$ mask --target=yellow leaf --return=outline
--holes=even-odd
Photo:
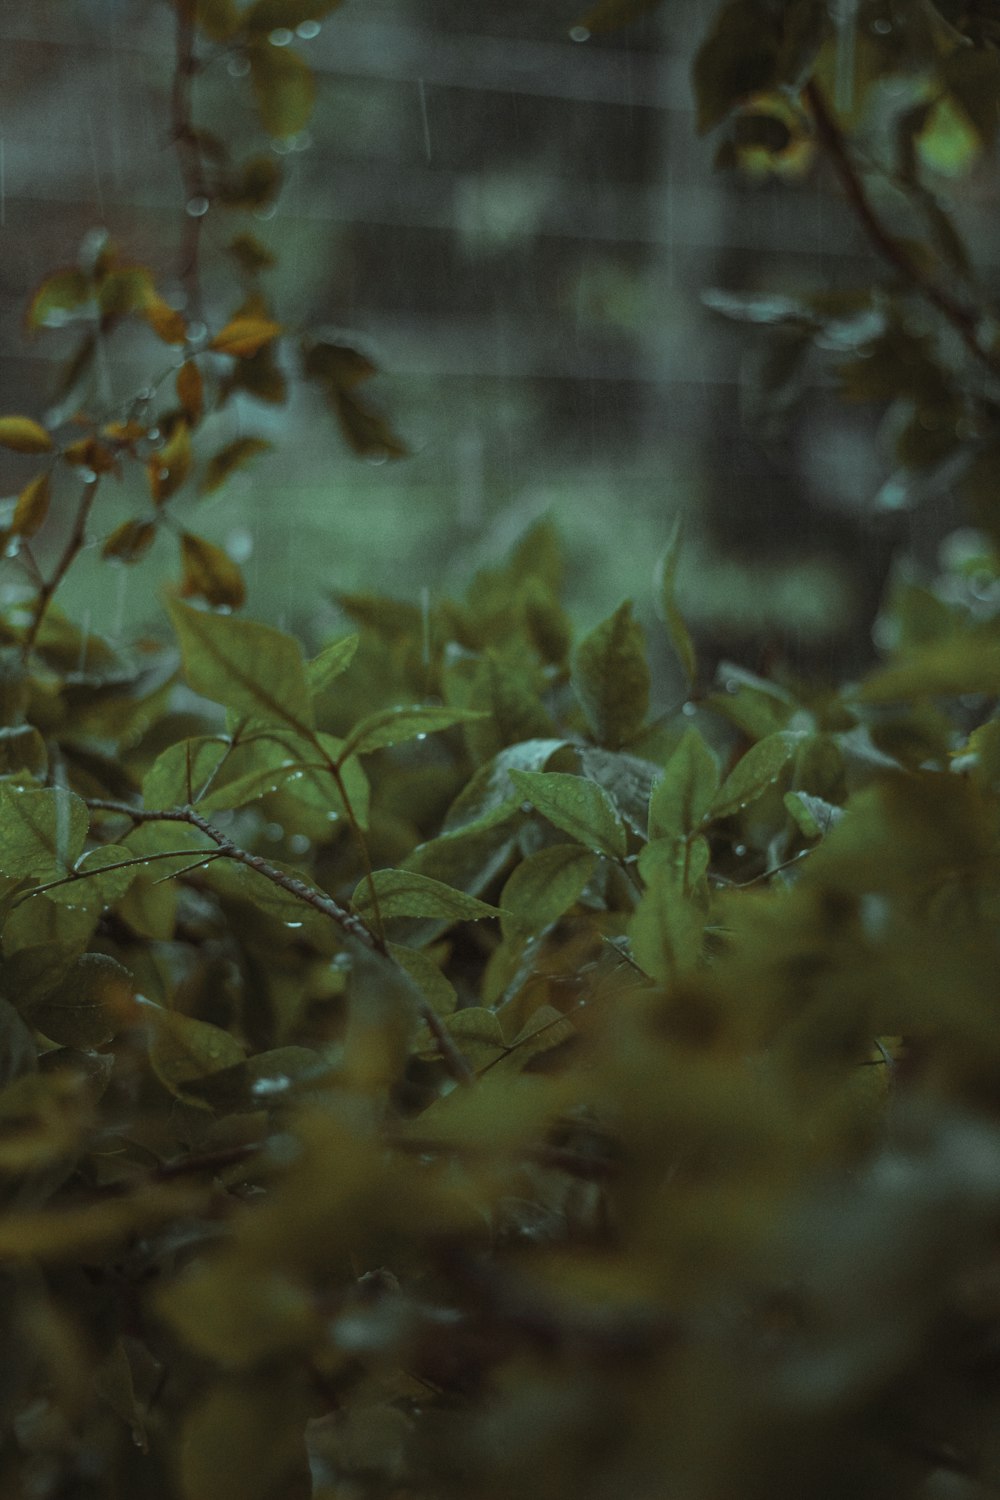
[[[238,316],[229,321],[212,340],[209,346],[214,351],[242,358],[252,357],[266,344],[272,341],[282,330],[281,325],[266,317]]]
[[[172,345],[185,343],[187,336],[186,325],[182,314],[173,308],[161,297],[153,291],[146,299],[143,308],[143,313],[153,330],[162,341]]]
[[[108,448],[93,438],[82,438],[66,447],[63,453],[64,460],[71,465],[92,470],[96,474],[108,473],[115,468],[115,456]]]
[[[158,506],[171,497],[183,483],[189,473],[192,459],[189,429],[186,422],[180,421],[164,447],[149,460],[147,467],[152,498]]]
[[[255,456],[271,449],[272,444],[265,439],[248,436],[236,439],[211,457],[208,463],[200,488],[202,494],[208,494],[218,490],[233,472],[243,467]]]
[[[140,559],[149,549],[156,536],[156,525],[154,521],[132,519],[123,523],[108,536],[102,547],[102,556],[106,558],[114,558],[122,562],[131,563]]]
[[[23,416],[0,417],[0,445],[20,453],[37,453],[51,451],[53,447],[52,439],[47,430],[34,420]]]
[[[214,606],[225,605],[236,609],[245,602],[245,585],[239,568],[222,548],[188,532],[181,535],[181,546],[184,574],[181,589],[182,597],[201,597]]]
[[[22,490],[16,505],[11,525],[12,532],[23,537],[31,537],[35,535],[44,522],[48,512],[51,496],[51,481],[48,473],[36,477]]]
[[[277,48],[264,39],[248,48],[253,88],[262,124],[270,135],[277,138],[292,136],[304,129],[312,112],[315,94],[315,84],[311,70],[299,55],[287,48]]]

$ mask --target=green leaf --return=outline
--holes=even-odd
[[[240,17],[234,0],[195,0],[195,16],[198,26],[210,40],[220,42],[228,40],[239,27]]]
[[[629,921],[628,932],[635,960],[644,971],[661,983],[669,983],[696,966],[700,957],[705,919],[699,904],[689,893],[688,850],[683,840],[661,839],[647,845],[640,854],[639,866],[646,888],[638,906]]]
[[[653,790],[649,807],[648,836],[650,840],[666,836],[688,834],[700,824],[708,812],[719,786],[719,769],[715,756],[698,730],[690,726],[667,762],[663,775]]]
[[[81,799],[64,787],[34,789],[0,784],[0,873],[13,878],[34,877],[41,883],[59,879],[68,874],[83,850],[89,823],[87,808]]]
[[[497,1061],[507,1050],[498,1018],[493,1011],[474,1006],[465,1008],[446,1018],[444,1024],[460,1051],[474,1071],[479,1071]],[[425,1032],[423,1046],[418,1038],[417,1055],[426,1058],[440,1057],[440,1050],[435,1039]]]
[[[514,870],[504,886],[500,899],[501,927],[505,938],[541,933],[559,919],[578,899],[594,872],[595,860],[593,853],[577,844],[559,844],[544,848],[523,860]]]
[[[191,1349],[226,1370],[249,1370],[267,1360],[307,1347],[315,1326],[316,1313],[306,1290],[273,1270],[248,1266],[232,1253],[209,1262],[203,1261],[188,1269],[188,1273],[160,1289],[156,1302],[157,1315],[165,1319]]]
[[[260,623],[195,609],[172,599],[167,605],[180,642],[185,676],[191,689],[242,714],[290,724],[299,729],[312,726],[312,706],[304,660],[299,642],[292,636]]]
[[[298,54],[288,47],[275,47],[265,40],[253,43],[246,49],[251,68],[251,80],[259,115],[265,130],[273,137],[281,139],[296,135],[306,127],[313,109],[315,97],[315,81],[311,70]]]
[[[520,771],[513,768],[509,774],[515,788],[550,822],[589,848],[614,858],[621,858],[626,854],[627,842],[625,827],[610,798],[602,787],[586,778],[566,773]]]
[[[454,987],[441,968],[427,952],[390,942],[389,950],[395,961],[409,974],[432,1009],[439,1016],[451,1015],[456,1009],[457,997]]]
[[[142,797],[145,808],[165,810],[197,802],[201,789],[213,778],[229,749],[229,742],[222,737],[214,736],[179,741],[171,745],[158,756],[142,781]]]
[[[307,1459],[304,1432],[312,1408],[302,1388],[279,1367],[274,1371],[216,1383],[201,1392],[185,1416],[177,1446],[181,1500],[276,1500],[277,1496],[309,1494]]]
[[[57,987],[43,999],[30,1008],[28,1018],[31,1024],[51,1040],[65,1046],[86,1050],[103,1046],[135,1019],[135,988],[132,976],[126,968],[111,957],[98,953],[86,953],[77,958]]]
[[[712,30],[697,52],[693,66],[693,78],[697,103],[697,129],[702,135],[715,127],[749,94],[767,91],[776,80],[778,62],[775,14],[764,0],[731,0],[716,13]]]
[[[603,745],[617,750],[638,734],[646,720],[649,704],[650,678],[642,629],[633,618],[631,601],[626,601],[579,644],[573,656],[571,680],[595,738]]]
[[[135,858],[133,851],[121,845],[103,845],[88,852],[75,864],[72,874],[78,878],[44,893],[47,899],[71,905],[96,905],[98,909],[111,905],[124,895],[139,872],[139,866],[123,868],[105,868]]]
[[[360,640],[360,635],[353,634],[330,644],[308,663],[307,669],[310,689],[314,695],[323,691],[349,667],[356,653]]]
[[[934,642],[907,655],[902,661],[876,671],[862,683],[857,696],[863,703],[884,703],[928,697],[950,697],[975,693],[1000,694],[1000,640],[994,635],[955,635]]]
[[[781,772],[796,749],[802,737],[798,732],[781,731],[767,737],[751,747],[741,758],[726,779],[712,803],[708,815],[712,819],[726,817],[742,809],[758,797],[768,786],[777,782]]]
[[[577,24],[580,28],[596,35],[616,30],[638,19],[647,12],[661,4],[663,0],[598,0],[579,20]]]
[[[149,1000],[142,1003],[142,1012],[150,1028],[149,1059],[153,1071],[165,1087],[179,1099],[195,1099],[193,1095],[185,1094],[184,1086],[187,1082],[200,1079],[244,1061],[245,1050],[228,1032],[213,1024],[153,1005]]]
[[[451,805],[445,819],[441,837],[447,838],[496,826],[511,819],[518,812],[522,798],[510,777],[511,770],[541,770],[555,753],[566,746],[567,741],[556,739],[538,739],[505,748],[487,764],[479,768]]]
[[[483,712],[439,706],[403,706],[381,710],[363,719],[347,736],[341,754],[344,759],[350,754],[363,755],[387,747],[448,729],[456,725],[487,717]]]
[[[386,919],[397,917],[440,918],[455,920],[473,920],[500,915],[497,908],[431,878],[411,870],[383,869],[374,872],[373,879],[382,917]],[[374,910],[367,880],[362,880],[355,889],[352,904],[360,914],[370,919]]]
[[[656,589],[655,604],[657,614],[665,626],[689,686],[693,685],[697,676],[697,660],[693,642],[685,622],[675,602],[675,577],[680,554],[682,519],[678,516],[666,546],[658,561],[654,577]]]
[[[784,805],[805,838],[821,838],[844,814],[844,810],[820,797],[797,790],[784,793]]]

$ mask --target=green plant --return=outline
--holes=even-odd
[[[684,704],[653,705],[645,637],[627,602],[577,642],[559,600],[563,567],[557,535],[542,524],[460,598],[417,605],[373,595],[337,595],[353,627],[307,660],[295,636],[241,617],[235,575],[189,532],[180,595],[167,600],[171,639],[119,648],[68,621],[53,599],[94,517],[100,476],[135,461],[149,477],[154,533],[183,489],[200,357],[186,348],[166,449],[147,455],[148,436],[91,423],[68,463],[89,472],[59,565],[0,621],[0,1314],[4,1331],[2,1493],[194,1500],[391,1497],[841,1496],[988,1494],[998,1485],[995,1360],[1000,1172],[995,981],[1000,873],[1000,565],[987,537],[932,588],[898,576],[882,614],[883,665],[855,684],[767,680],[729,663],[708,683],[674,597],[679,531],[663,553],[656,604],[689,689]],[[195,22],[216,44],[258,47],[247,28],[307,20],[298,0],[262,0],[241,15],[223,5],[179,11],[181,114]],[[97,323],[135,312],[171,328],[147,274],[101,250],[89,275]],[[254,302],[208,341],[225,366],[216,395],[278,337],[268,307]],[[25,559],[48,489],[37,475],[22,492],[10,531]],[[21,452],[56,451],[51,431],[20,415],[0,421],[0,439]],[[360,357],[314,350],[314,371],[342,392]],[[774,79],[762,66],[730,89],[733,106]],[[713,45],[741,11],[726,6]]]

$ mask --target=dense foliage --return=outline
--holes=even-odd
[[[242,209],[279,190],[272,156],[243,162],[192,123],[190,81],[220,47],[245,58],[264,128],[282,139],[305,123],[313,84],[293,35],[336,6],[298,0],[179,2],[174,127],[185,178],[186,309],[162,301],[154,274],[101,243],[34,291],[28,324],[80,323],[55,416],[0,418],[0,440],[27,472],[8,520],[7,557],[29,580],[0,616],[0,1308],[4,1337],[0,1487],[5,1495],[215,1500],[507,1497],[963,1497],[996,1492],[1000,1289],[1000,1045],[996,1001],[1000,875],[1000,568],[996,555],[997,343],[952,223],[924,169],[952,149],[963,169],[993,142],[1000,32],[986,5],[860,4],[847,60],[822,4],[733,0],[719,11],[694,67],[701,125],[731,131],[721,165],[770,171],[799,142],[828,159],[892,279],[854,294],[723,307],[777,327],[789,382],[814,344],[835,352],[847,396],[890,402],[901,471],[958,474],[982,528],[934,587],[897,577],[880,620],[885,661],[858,683],[766,680],[728,662],[708,684],[673,594],[680,533],[665,546],[656,606],[688,687],[684,702],[655,711],[645,635],[627,602],[577,641],[562,607],[559,538],[543,523],[457,601],[337,595],[350,626],[309,660],[294,636],[243,617],[240,572],[222,549],[174,519],[203,456],[202,491],[253,456],[255,439],[213,455],[202,430],[235,389],[282,401],[281,326],[257,288],[267,252],[245,233],[232,244],[247,293],[214,334],[198,326],[201,201]],[[122,648],[73,624],[54,597],[100,515],[100,486],[120,471],[141,475],[144,507],[103,541],[109,567],[134,565],[166,528],[179,531],[183,572],[160,637]],[[177,352],[176,365],[120,412],[93,414],[88,379],[103,340],[136,317]],[[363,355],[301,334],[303,375],[322,383],[350,444],[402,454],[389,423],[356,394],[373,370]],[[932,233],[916,244],[882,222],[850,133],[886,124],[907,165],[892,168]],[[55,521],[66,537],[45,575],[31,545]],[[648,7],[609,0],[584,20],[594,31]],[[83,492],[72,515],[56,504],[67,467]]]

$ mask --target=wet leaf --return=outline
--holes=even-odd
[[[728,816],[742,809],[762,794],[768,786],[777,782],[781,773],[796,750],[801,736],[793,732],[781,731],[759,741],[744,754],[727,777],[711,804],[708,815],[712,820]]]
[[[362,720],[350,733],[344,743],[343,756],[369,754],[374,751],[448,729],[456,725],[485,717],[481,711],[432,706],[400,706],[376,712]]]
[[[196,1097],[185,1093],[184,1086],[187,1082],[202,1079],[243,1061],[245,1057],[244,1049],[228,1032],[213,1024],[156,1006],[147,1001],[142,1006],[142,1015],[150,1029],[149,1056],[151,1066],[158,1079],[172,1093],[182,1099]]]
[[[569,834],[587,847],[614,858],[623,858],[627,848],[626,831],[619,815],[606,791],[594,781],[567,773],[522,771],[512,768],[508,774],[516,790],[556,827]]]
[[[574,905],[594,873],[596,863],[593,853],[577,844],[559,844],[544,848],[520,862],[506,882],[500,897],[501,927],[505,937],[540,933],[559,919]]]
[[[155,292],[146,297],[142,305],[143,314],[152,329],[163,342],[173,346],[184,344],[187,340],[187,327],[183,314],[174,308]]]
[[[203,598],[211,605],[238,608],[245,602],[245,584],[239,567],[221,547],[185,530],[180,537],[183,572],[181,596]]]
[[[472,921],[499,915],[499,909],[427,876],[410,870],[383,869],[375,871],[372,877],[378,900],[378,908],[383,918],[406,917],[422,917]],[[369,919],[374,912],[368,880],[363,880],[356,886],[352,902],[355,909]]]
[[[306,378],[327,384],[336,389],[349,389],[373,377],[377,372],[377,367],[368,357],[349,345],[330,342],[320,342],[309,345],[303,352],[303,373]]]
[[[301,648],[296,638],[260,623],[198,611],[177,601],[170,601],[167,606],[180,642],[185,677],[193,690],[242,714],[299,727],[312,725],[311,698]]]
[[[247,436],[233,440],[212,456],[208,463],[200,487],[201,494],[211,494],[218,490],[233,473],[243,468],[256,456],[272,450],[274,445],[268,440],[258,437]]]
[[[719,769],[715,756],[698,730],[690,726],[666,763],[663,775],[654,788],[649,805],[648,837],[652,840],[662,837],[684,835],[696,829],[708,813],[719,786]]]
[[[28,454],[47,452],[53,449],[53,441],[47,430],[37,422],[30,418],[22,416],[0,416],[0,445],[17,452]]]
[[[87,808],[80,798],[64,787],[31,789],[0,783],[0,873],[16,879],[29,876],[41,882],[59,879],[66,875],[83,850],[89,823]]]
[[[410,452],[383,415],[365,403],[351,391],[342,388],[333,390],[330,398],[341,432],[352,450],[358,456],[372,458],[402,459]]]
[[[360,640],[359,635],[353,634],[330,644],[308,663],[308,673],[310,689],[315,694],[321,693],[349,667],[356,653]]]
[[[49,326],[60,326],[69,319],[72,314],[85,312],[92,303],[94,290],[90,279],[77,268],[66,268],[48,275],[39,285],[29,299],[25,320],[28,328],[33,329]]]
[[[650,678],[642,629],[633,618],[631,601],[626,601],[582,641],[573,655],[571,681],[595,738],[601,744],[617,750],[639,734],[648,714]]]
[[[47,473],[36,477],[20,492],[11,523],[11,530],[17,535],[30,538],[35,535],[44,523],[47,516],[51,499],[51,479]]]

